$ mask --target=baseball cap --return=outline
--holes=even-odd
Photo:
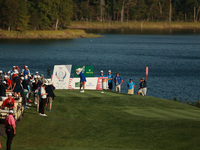
[[[108,70],[108,72],[111,72],[111,70]]]
[[[28,68],[28,66],[25,66],[25,68]]]
[[[12,93],[9,93],[8,96],[12,96]]]
[[[36,71],[36,73],[37,75],[38,71]]]
[[[3,73],[2,69],[1,71],[0,69],[0,73]]]
[[[9,113],[12,114],[15,112],[12,110],[10,110]]]
[[[133,78],[130,78],[130,80],[133,80]]]
[[[103,70],[100,71],[103,72]]]
[[[3,81],[3,84],[6,84],[6,81]]]
[[[16,66],[13,66],[13,68],[16,68]]]

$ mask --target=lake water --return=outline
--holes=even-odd
[[[147,83],[148,88],[147,95],[168,99],[172,99],[176,96],[180,100],[184,102],[187,100],[192,101],[199,100],[200,98],[200,33],[191,31],[183,32],[161,32],[155,31],[147,32],[143,31],[111,30],[90,30],[87,32],[94,32],[103,34],[104,37],[98,38],[92,38],[68,40],[0,40],[0,70],[7,71],[11,69],[13,65],[18,65],[21,69],[25,64],[28,65],[31,72],[39,71],[40,74],[47,74],[47,68],[50,66],[52,70],[54,65],[71,64],[74,66],[79,65],[90,65],[94,66],[95,76],[99,75],[100,70],[104,70],[106,74],[109,69],[111,69],[113,74],[119,72],[124,81],[122,88],[123,93],[127,93],[127,83],[131,77],[132,77],[136,85],[135,92],[137,92],[140,78],[145,77],[145,67],[149,66],[149,75]]]

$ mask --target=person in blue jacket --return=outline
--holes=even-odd
[[[78,90],[82,93],[84,93],[85,89],[85,85],[86,79],[84,73],[85,66],[82,67],[84,68],[80,68],[76,69],[76,74],[80,76],[80,90]],[[81,90],[81,87],[83,87],[83,90]]]
[[[103,70],[101,70],[99,77],[105,77],[104,73],[103,75]]]

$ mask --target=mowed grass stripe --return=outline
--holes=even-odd
[[[126,109],[128,110],[122,110],[125,112],[129,113],[133,115],[144,117],[152,118],[169,119],[187,119],[196,120],[200,120],[200,110],[195,112],[191,110],[187,109],[189,110],[173,109],[160,109],[152,108],[146,109],[130,107]]]
[[[190,120],[194,119],[188,116],[185,116],[185,114],[178,113],[178,112],[172,110],[176,110],[174,109],[151,109],[153,112],[164,115],[167,117],[165,118],[176,119],[192,119]]]
[[[148,109],[132,108],[134,109],[124,110],[124,111],[133,115],[144,117],[146,117],[150,118],[148,117],[153,118],[164,118],[167,116],[159,114],[154,112],[150,112],[152,111]]]
[[[200,110],[195,112],[191,111],[193,110],[189,110],[175,109],[170,109],[170,111],[172,111],[178,114],[181,114],[185,116],[185,118],[189,119],[200,120]]]

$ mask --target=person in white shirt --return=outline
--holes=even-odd
[[[43,83],[40,89],[40,98],[41,98],[39,106],[39,115],[43,116],[47,116],[44,112],[45,107],[47,102],[47,94],[45,89],[46,85],[46,82],[44,85]]]

